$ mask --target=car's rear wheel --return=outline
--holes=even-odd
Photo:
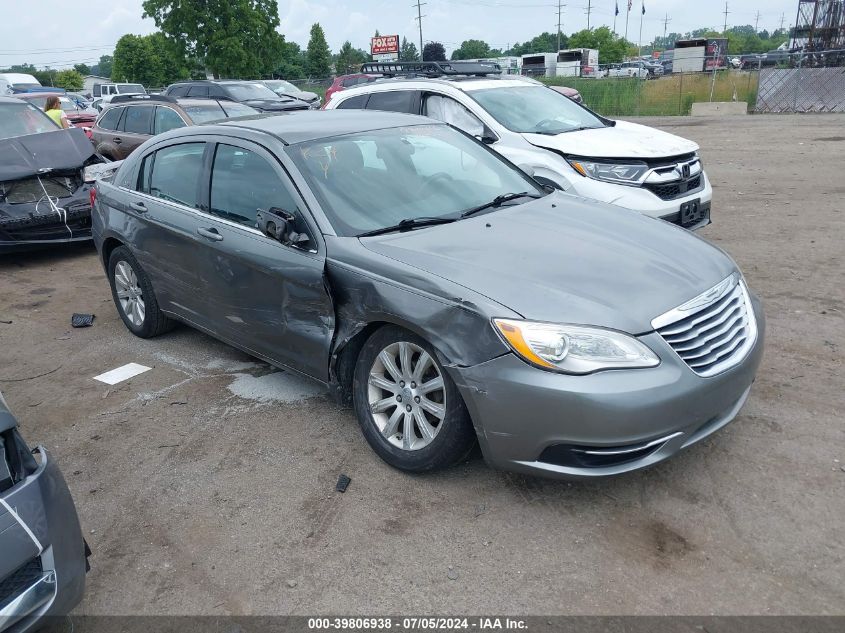
[[[447,467],[467,458],[477,439],[470,418],[457,387],[442,367],[432,346],[418,336],[396,326],[387,326],[375,331],[359,353],[354,376],[353,399],[358,421],[369,444],[382,459],[394,467],[411,472],[423,472]]]
[[[108,266],[108,274],[114,302],[121,318],[128,329],[134,334],[142,338],[154,337],[171,329],[175,323],[160,311],[150,280],[128,248],[120,245],[110,254]]]

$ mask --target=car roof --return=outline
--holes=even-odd
[[[263,114],[226,120],[212,125],[229,130],[233,128],[244,128],[273,135],[286,144],[293,144],[337,136],[391,128],[422,125],[443,125],[430,118],[409,114],[378,111],[352,110],[330,110],[328,111],[305,111],[288,114]],[[209,134],[209,125],[193,127],[193,131],[202,128]]]
[[[27,100],[30,99],[46,97],[54,96],[59,97],[66,97],[67,93],[40,92],[34,92],[32,93],[18,93],[15,98]]]
[[[529,86],[542,85],[540,82],[530,81],[523,79],[515,79],[480,77],[469,77],[463,76],[451,78],[439,77],[408,77],[398,76],[390,78],[378,79],[376,81],[351,87],[338,94],[338,97],[345,99],[359,93],[367,93],[381,87],[387,88],[410,85],[415,88],[422,89],[431,85],[447,86],[465,92],[495,88],[516,88]]]

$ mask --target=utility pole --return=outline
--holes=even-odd
[[[663,40],[664,48],[666,48],[666,42],[668,23],[672,20],[668,17],[668,13],[666,13],[663,21],[664,23],[664,31]]]
[[[630,12],[632,5],[633,0],[627,0],[627,9],[626,16],[625,33],[624,40],[627,41],[628,30],[628,26],[629,22]]]
[[[725,8],[724,12],[725,18],[723,32],[723,34],[727,32],[727,17],[729,13],[728,6],[728,1],[726,0],[725,4]]]
[[[780,29],[781,31],[784,29],[785,19],[785,15],[786,14],[782,13],[780,21]]]
[[[589,32],[590,28],[591,6],[591,0],[588,0],[586,9],[587,19],[587,29]]]
[[[557,50],[560,51],[561,49],[561,38],[562,30],[561,32],[562,13],[563,7],[567,6],[563,4],[562,5],[561,0],[558,0],[557,17],[558,15],[557,30]]]
[[[761,16],[759,9],[756,14],[755,21],[755,35],[758,31],[759,20]]]
[[[645,12],[644,5],[644,0],[642,0],[642,9],[640,15],[640,24],[638,44],[638,58],[642,58],[642,39],[643,21],[643,17]]]
[[[422,18],[427,16],[421,15],[421,7],[427,4],[418,0],[417,4],[410,6],[418,8],[418,16],[415,18],[418,22],[419,30],[420,52],[420,61],[424,61],[423,49],[424,49],[423,41],[422,22]]]

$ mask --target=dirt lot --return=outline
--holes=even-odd
[[[480,459],[436,475],[412,478],[385,466],[365,444],[351,411],[334,405],[316,386],[274,370],[186,327],[150,342],[132,337],[117,317],[102,270],[92,248],[0,259],[0,386],[22,423],[26,438],[49,446],[66,474],[93,551],[87,594],[79,614],[372,614],[376,613],[653,614],[845,614],[845,381],[843,377],[845,198],[843,116],[775,116],[720,119],[654,119],[647,122],[698,141],[715,189],[714,224],[702,234],[733,255],[766,305],[769,329],[767,351],[755,387],[739,419],[708,441],[649,471],[601,482],[566,484],[491,471]],[[155,369],[109,389],[91,377],[130,361]],[[70,330],[73,311],[97,313],[93,329]],[[353,478],[345,496],[333,491],[340,471]]]

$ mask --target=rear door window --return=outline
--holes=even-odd
[[[136,106],[128,108],[123,123],[123,130],[127,133],[146,135],[151,134],[151,127],[153,110],[153,106]]]
[[[202,85],[203,86],[195,85],[196,86],[191,86],[188,92],[188,96],[193,97],[207,97],[209,93],[208,86]]]
[[[142,163],[139,180],[139,190],[152,196],[193,208],[199,208],[198,186],[201,180],[205,142],[172,145],[161,149],[146,156]]]
[[[188,91],[188,86],[183,85],[179,85],[174,87],[166,92],[170,96],[179,97],[186,96]]]
[[[364,109],[369,95],[365,94],[354,96],[343,101],[336,107],[339,109]]]
[[[97,124],[100,128],[113,131],[118,129],[118,124],[124,108],[120,107],[115,108],[111,108],[105,111]]]
[[[377,92],[371,94],[367,104],[366,109],[407,113],[412,113],[414,109],[416,91],[397,91]]]

